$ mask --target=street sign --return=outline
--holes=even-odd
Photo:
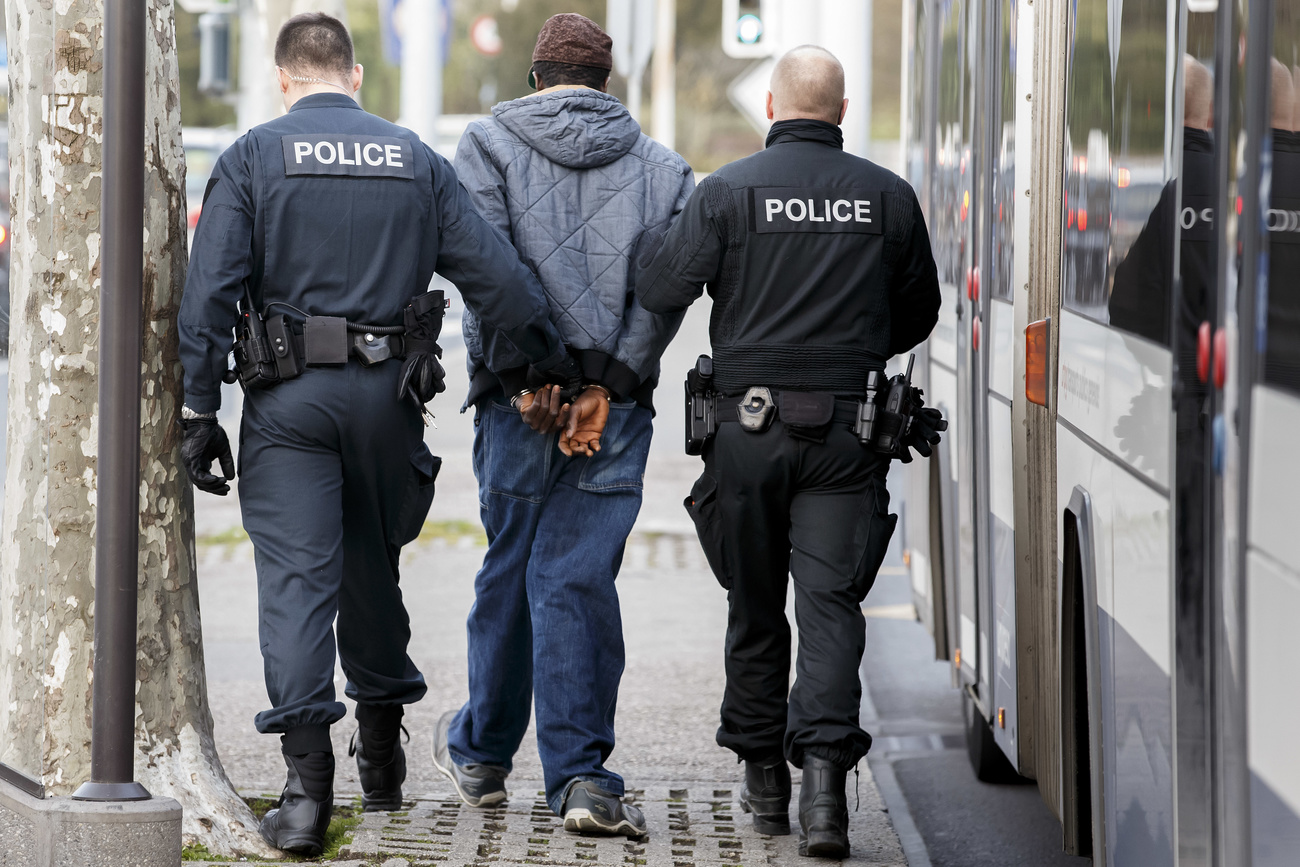
[[[497,20],[491,16],[481,15],[474,20],[469,29],[470,40],[475,49],[484,55],[493,56],[500,54],[503,47],[503,41],[500,35]]]
[[[606,30],[613,42],[612,51],[615,71],[627,78],[639,77],[645,68],[653,52],[655,29],[655,10],[656,0],[608,0]]]
[[[772,73],[777,61],[769,57],[755,63],[734,79],[727,88],[728,98],[737,109],[763,136],[769,131],[770,123],[766,116],[766,100]]]

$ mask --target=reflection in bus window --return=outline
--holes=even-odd
[[[992,188],[993,202],[989,217],[993,223],[992,240],[993,246],[991,284],[992,297],[1008,300],[1012,298],[1012,275],[1015,195],[1015,95],[1016,32],[1015,21],[1016,5],[1014,0],[1002,0],[999,11],[1000,117],[1000,128],[995,129],[995,158],[993,162],[994,179]]]
[[[1277,53],[1286,52],[1282,60],[1273,59],[1271,124],[1273,159],[1271,193],[1266,219],[1269,232],[1269,266],[1267,328],[1264,359],[1264,381],[1300,394],[1300,293],[1296,284],[1300,277],[1300,135],[1296,115],[1296,88],[1292,74],[1296,58],[1288,56],[1296,53],[1297,46],[1279,39],[1275,46]]]
[[[1183,59],[1184,123],[1182,134],[1182,199],[1179,203],[1176,179],[1167,182],[1153,211],[1122,262],[1117,266],[1109,304],[1110,324],[1169,347],[1170,308],[1173,291],[1174,237],[1180,237],[1179,271],[1183,282],[1180,303],[1174,317],[1178,324],[1179,370],[1186,374],[1195,371],[1196,334],[1201,322],[1207,319],[1207,288],[1213,279],[1212,261],[1214,210],[1214,144],[1211,132],[1213,79],[1208,67],[1189,55]],[[1132,178],[1120,177],[1121,183]]]

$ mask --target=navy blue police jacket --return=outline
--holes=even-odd
[[[841,130],[833,124],[810,119],[780,121],[771,127],[765,150],[724,166],[699,184],[659,248],[649,245],[638,263],[635,292],[643,308],[656,314],[683,310],[707,289],[714,300],[710,327],[715,387],[725,394],[743,393],[750,385],[861,397],[869,370],[882,370],[889,356],[908,350],[927,337],[936,322],[941,299],[936,269],[921,209],[912,188],[894,173],[843,151]]]
[[[366,112],[351,98],[341,93],[305,95],[284,116],[253,128],[221,155],[209,182],[196,232],[178,321],[186,406],[197,412],[216,411],[238,318],[237,305],[247,284],[257,310],[278,301],[310,315],[341,316],[352,322],[384,326],[402,325],[402,309],[417,295],[426,291],[434,271],[456,284],[469,307],[540,369],[552,368],[565,354],[542,288],[506,238],[477,213],[448,161],[432,152],[414,133]]]

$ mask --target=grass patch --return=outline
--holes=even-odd
[[[243,527],[235,526],[220,532],[196,536],[196,544],[203,546],[221,546],[229,548],[250,542],[249,538]]]
[[[358,797],[355,804],[334,807],[330,824],[325,835],[323,853],[317,858],[306,858],[287,853],[273,860],[277,862],[293,862],[308,863],[327,862],[336,858],[342,848],[351,842],[353,833],[363,820]],[[185,846],[182,851],[182,861],[235,862],[265,862],[265,859],[251,857],[239,859],[216,856],[201,843]],[[261,797],[246,797],[245,800],[259,822],[269,810],[275,808],[278,799]]]
[[[462,520],[426,521],[417,538],[417,542],[426,543],[438,540],[450,543],[456,543],[465,538],[471,538],[475,545],[485,546],[487,541],[485,532],[479,524]]]
[[[194,844],[183,847],[182,852],[181,861],[230,862],[234,860],[230,858],[219,857],[213,854],[202,844]]]

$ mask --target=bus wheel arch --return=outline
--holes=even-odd
[[[1097,540],[1090,494],[1077,485],[1064,512],[1058,596],[1058,623],[1060,678],[1061,815],[1065,850],[1072,854],[1093,857],[1096,867],[1104,867],[1106,861],[1105,802],[1099,618],[1096,563]]]

